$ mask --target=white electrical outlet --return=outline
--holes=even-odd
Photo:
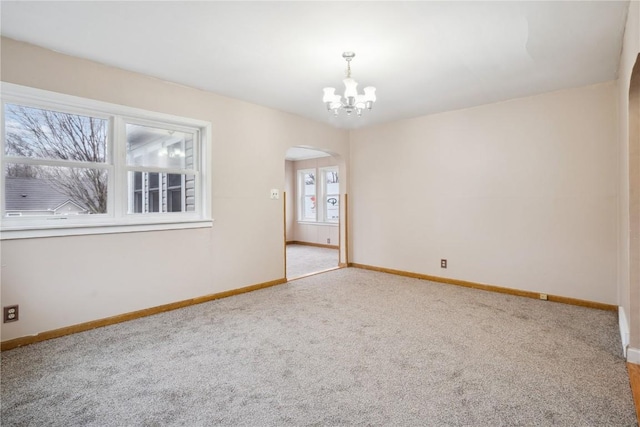
[[[541,293],[539,296],[541,300],[548,300],[548,295],[546,294]]]
[[[271,189],[271,199],[279,199],[279,190],[277,189]]]

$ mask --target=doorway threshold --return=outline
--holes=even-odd
[[[293,278],[287,278],[287,282],[295,281],[296,280],[301,279],[320,274],[325,273],[343,268],[345,268],[345,266],[337,266],[335,267],[334,267],[318,271],[301,275]]]

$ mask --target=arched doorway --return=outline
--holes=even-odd
[[[341,244],[343,219],[341,202],[344,191],[341,177],[344,172],[344,165],[339,156],[307,147],[292,147],[286,152],[285,161],[285,271],[288,280],[328,271],[339,268],[344,248]]]

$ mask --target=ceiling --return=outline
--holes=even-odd
[[[271,2],[222,2],[2,1],[0,5],[2,35],[55,50],[299,115],[340,128],[358,128],[394,120],[452,110],[616,79],[628,2],[481,2]],[[330,116],[321,101],[323,87],[332,86],[342,93],[345,64],[342,51],[355,51],[351,74],[360,86],[376,86],[378,99],[373,109],[360,117]]]
[[[310,159],[318,158],[323,157],[329,157],[330,154],[320,151],[312,149],[301,147],[291,147],[286,151],[285,159],[294,161]]]

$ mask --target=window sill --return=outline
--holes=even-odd
[[[208,228],[212,227],[214,220],[196,220],[188,221],[147,223],[107,224],[84,225],[49,227],[36,228],[38,227],[24,228],[13,227],[11,228],[3,228],[0,233],[0,240],[8,240],[38,238],[104,234],[169,230],[191,229],[198,228]]]

